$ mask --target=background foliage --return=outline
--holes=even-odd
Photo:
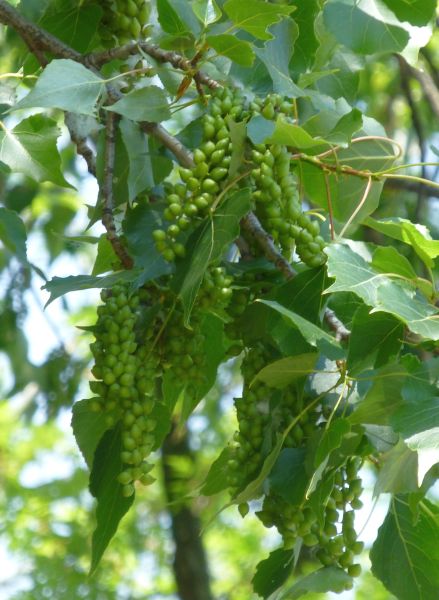
[[[330,595],[352,586],[347,572],[333,566],[320,570],[311,550],[301,553],[295,575],[291,575],[291,551],[274,529],[265,529],[254,513],[261,510],[260,483],[296,507],[309,489],[326,498],[322,483],[352,455],[362,456],[366,501],[356,522],[363,523],[372,506],[371,492],[391,500],[375,543],[363,535],[367,547],[358,559],[364,569],[349,597],[434,599],[439,591],[437,477],[438,450],[437,343],[439,336],[436,289],[438,242],[437,126],[439,114],[438,39],[434,2],[391,0],[263,1],[156,0],[126,21],[114,3],[27,0],[1,3],[0,147],[1,391],[2,555],[7,566],[0,582],[4,598],[170,598],[185,592],[174,580],[179,541],[175,533],[175,502],[201,521],[214,598],[287,597]],[[225,361],[223,327],[231,317],[218,306],[204,323],[209,379],[189,393],[165,374],[161,394],[180,424],[187,420],[188,449],[171,457],[180,487],[172,488],[162,471],[160,450],[153,452],[155,484],[139,489],[113,540],[98,529],[91,548],[95,504],[87,488],[89,473],[69,426],[73,404],[75,438],[92,469],[91,491],[104,511],[103,527],[116,526],[132,499],[119,500],[120,514],[104,512],[115,495],[114,464],[106,454],[107,425],[89,411],[90,350],[99,289],[127,281],[132,290],[172,273],[171,289],[181,301],[183,323],[189,326],[206,270],[221,263],[233,279],[233,294],[249,289],[253,302],[237,322],[239,341],[248,349],[262,339],[272,356],[256,375],[257,384],[276,389],[301,386],[310,370],[306,393],[323,394],[330,416],[319,436],[299,447],[287,446],[287,426],[280,431],[253,482],[231,493],[243,514],[249,501],[251,512],[243,520],[234,505],[219,512],[230,500],[227,470],[231,438],[238,425],[232,397],[241,395],[240,358]],[[189,175],[175,164],[191,169],[190,154],[203,143],[202,115],[210,110],[204,99],[216,95],[217,82],[229,89],[241,88],[248,101],[263,99],[255,113],[226,125],[233,144],[226,189],[211,217],[194,221],[189,239],[179,233],[188,253],[173,263],[154,241],[152,233],[163,226],[165,180],[173,184]],[[289,148],[295,185],[314,222],[321,216],[327,263],[306,265],[305,252],[289,255],[276,232],[276,223],[250,196],[244,175],[251,147],[263,144]],[[112,219],[108,220],[108,114],[120,119],[115,145]],[[263,100],[272,92],[288,99],[294,116],[279,112],[273,117]],[[236,262],[229,246],[247,231],[252,260]],[[161,410],[157,438],[164,437],[171,426],[169,411]],[[244,219],[251,208],[276,241]],[[38,38],[29,22],[56,36]],[[102,561],[91,579],[87,574],[105,551]],[[313,472],[303,472],[305,452]],[[337,320],[323,319],[325,306]],[[119,55],[105,54],[127,43]],[[84,60],[86,53],[95,53],[95,63]],[[347,392],[345,411],[338,409]]]

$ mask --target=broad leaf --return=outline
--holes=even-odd
[[[252,580],[253,588],[255,592],[264,598],[267,598],[280,587],[287,580],[293,569],[294,551],[292,550],[278,549],[270,553],[267,558],[258,563],[256,567],[256,572]]]
[[[92,555],[90,573],[95,571],[107,546],[116,532],[120,521],[130,508],[134,500],[134,495],[127,497],[122,496],[122,485],[117,481],[117,477],[124,468],[120,456],[122,448],[121,424],[112,429],[107,431],[101,439],[96,449],[90,477],[90,491],[97,501],[96,516],[96,526],[92,539]]]
[[[225,56],[237,64],[247,67],[250,67],[253,63],[255,58],[255,54],[251,44],[232,35],[226,34],[219,34],[206,37],[206,42],[219,54]]]
[[[354,0],[330,0],[325,3],[323,12],[325,25],[328,29],[337,39],[342,44],[359,54],[372,54],[386,52],[400,52],[406,45],[409,40],[409,35],[405,30],[377,19],[363,11]]]
[[[413,492],[418,491],[418,457],[416,452],[411,450],[401,439],[396,446],[381,456],[380,461],[381,465],[375,485],[374,491],[374,495],[378,496],[382,493],[390,493],[395,494]]]
[[[404,327],[400,320],[387,313],[371,313],[367,307],[363,305],[356,312],[352,323],[348,349],[347,366],[351,375],[359,373],[370,368],[379,367],[391,361],[399,352],[403,341]]]
[[[428,267],[432,268],[434,263],[434,259],[439,256],[439,241],[432,239],[429,230],[424,225],[412,223],[411,221],[401,218],[393,218],[377,220],[370,217],[365,221],[366,225],[394,239],[396,239],[412,246],[414,250],[419,257]]]
[[[418,456],[418,486],[421,486],[426,474],[432,466],[439,463],[439,426],[416,434],[406,439],[405,441],[408,447],[417,452]]]
[[[22,173],[38,182],[48,181],[64,187],[72,187],[63,176],[61,170],[61,159],[57,147],[57,138],[61,135],[56,122],[42,115],[34,115],[22,121],[11,130],[8,130],[4,124],[0,127],[0,158],[12,171]]]
[[[393,11],[397,18],[401,21],[407,21],[411,24],[417,26],[427,25],[434,17],[437,4],[436,0],[381,0],[385,5]]]
[[[204,495],[209,496],[216,494],[229,487],[229,479],[228,475],[229,471],[229,462],[233,455],[232,449],[228,446],[223,449],[221,453],[211,466],[201,489],[200,493]]]
[[[66,59],[53,60],[44,70],[35,86],[28,95],[15,105],[14,109],[39,107],[48,108],[56,108],[74,113],[94,115],[97,101],[103,90],[104,84],[103,80],[97,75],[82,65],[72,60]]]
[[[218,207],[212,217],[207,219],[194,233],[189,239],[187,246],[189,251],[187,257],[182,260],[177,271],[175,281],[175,288],[183,304],[185,323],[188,324],[191,311],[197,294],[208,265],[217,261],[221,258],[226,248],[239,234],[239,223],[241,219],[250,209],[250,191],[246,189],[241,189],[228,196],[224,202]]]
[[[189,31],[187,25],[183,22],[178,13],[174,8],[169,0],[157,0],[158,21],[165,32],[175,35],[175,36],[188,35]]]
[[[396,595],[399,600],[411,600],[415,598],[425,600],[436,600],[439,592],[439,550],[437,542],[439,535],[439,508],[427,500],[422,500],[418,506],[418,520],[414,521],[413,515],[405,496],[397,496],[392,500],[388,515],[379,530],[378,535],[370,554],[373,574],[381,581],[392,594]]]
[[[102,412],[92,411],[93,399],[87,399],[77,402],[73,405],[71,425],[78,446],[89,468],[92,467],[95,450],[105,431],[110,428],[106,424],[106,419]]]
[[[304,91],[297,86],[292,80],[289,68],[290,59],[293,53],[294,42],[298,34],[298,29],[296,24],[290,19],[286,19],[273,26],[270,30],[274,37],[265,44],[263,48],[255,48],[256,54],[266,67],[269,74],[272,79],[274,92],[292,98],[300,97],[304,95]]]
[[[61,277],[54,277],[41,288],[50,292],[50,297],[46,304],[46,306],[61,296],[69,292],[95,288],[109,288],[120,282],[127,282],[134,281],[139,275],[139,270],[117,272],[103,277],[88,276],[84,275]]]
[[[309,353],[296,356],[288,357],[280,359],[269,364],[259,371],[252,382],[261,381],[274,388],[283,388],[289,385],[298,379],[315,372],[315,366],[318,354],[316,353]]]
[[[260,300],[261,303],[268,306],[282,315],[285,321],[297,328],[310,345],[318,348],[326,355],[330,358],[341,358],[343,355],[343,351],[340,345],[332,336],[298,314],[286,308],[277,302],[266,300]]]
[[[205,27],[215,22],[221,18],[221,11],[218,6],[215,0],[194,0],[192,3],[192,9],[194,13],[204,26]]]
[[[290,504],[296,506],[300,506],[304,500],[310,479],[305,467],[306,448],[284,448],[281,452],[269,476],[270,488]]]
[[[236,27],[244,30],[256,37],[263,40],[270,40],[273,36],[266,30],[271,26],[293,11],[295,7],[276,4],[269,4],[260,0],[249,0],[245,2],[241,0],[228,0],[224,5],[224,10]]]
[[[298,150],[308,150],[312,149],[315,153],[328,149],[328,143],[323,139],[313,139],[303,127],[293,124],[280,114],[277,120],[274,131],[266,141],[269,143],[287,145]]]
[[[436,309],[419,293],[415,291],[410,283],[402,282],[398,276],[395,281],[390,279],[389,274],[378,273],[362,256],[346,245],[336,243],[327,247],[326,252],[328,256],[328,275],[336,279],[335,283],[328,288],[327,292],[351,291],[360,297],[364,302],[378,311],[382,311],[392,314],[406,324],[410,330],[428,339],[439,340],[439,316]]]
[[[109,110],[122,115],[134,121],[139,121],[159,122],[169,119],[171,115],[167,99],[167,95],[163,89],[153,85],[146,87],[136,89],[126,94],[119,100],[110,106],[105,107]]]
[[[124,232],[126,237],[129,254],[134,260],[135,266],[142,269],[142,273],[141,277],[144,282],[168,273],[171,271],[171,267],[157,250],[152,235],[152,231],[158,227],[160,223],[158,215],[151,207],[139,204],[133,209],[128,212],[123,224]]]
[[[324,567],[313,572],[301,579],[285,592],[281,595],[279,600],[293,600],[302,597],[310,592],[321,593],[334,592],[339,593],[352,588],[352,579],[343,569],[336,567]]]
[[[0,239],[4,246],[9,250],[23,263],[27,263],[26,246],[27,237],[25,227],[21,219],[15,211],[0,207]]]
[[[317,447],[314,458],[314,466],[317,467],[335,450],[340,447],[343,437],[350,431],[351,426],[348,420],[343,418],[334,418],[329,427],[330,428],[325,429]]]
[[[148,141],[145,134],[139,128],[137,124],[125,118],[122,118],[119,126],[121,131],[123,141],[127,151],[129,163],[128,187],[129,195],[128,199],[131,202],[142,192],[154,186],[154,179],[151,159],[149,154]]]

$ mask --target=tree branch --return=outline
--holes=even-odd
[[[422,71],[413,67],[401,56],[400,61],[403,61],[412,77],[417,79],[430,106],[437,119],[439,119],[439,91],[431,75],[426,71]]]
[[[421,183],[415,183],[408,181],[400,179],[386,179],[386,188],[390,188],[396,190],[403,190],[409,192],[419,194],[420,190],[428,197],[439,198],[439,190],[426,185]]]
[[[88,61],[96,67],[99,67],[108,62],[115,59],[123,60],[132,55],[138,54],[140,50],[161,63],[170,63],[174,68],[179,69],[187,74],[191,74],[196,82],[205,85],[211,89],[216,89],[222,87],[219,83],[202,72],[194,69],[192,61],[173,51],[167,51],[162,49],[156,45],[141,41],[135,41],[119,47],[106,50],[102,52],[91,53],[86,57]]]
[[[102,212],[102,222],[107,232],[107,237],[123,266],[128,269],[132,268],[133,262],[126,250],[117,234],[113,214],[113,185],[115,158],[115,142],[117,115],[111,111],[107,111],[106,122],[105,153],[105,161],[103,183],[101,188],[103,205]]]

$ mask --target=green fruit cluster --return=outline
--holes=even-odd
[[[123,44],[140,37],[144,28],[148,25],[151,7],[149,0],[105,0],[102,2],[103,14],[100,30],[100,37],[104,43],[114,44],[115,38],[118,44]]]
[[[218,195],[223,188],[229,171],[232,149],[231,135],[225,119],[229,117],[237,120],[242,116],[243,106],[243,99],[239,92],[226,88],[215,92],[209,104],[209,112],[204,115],[202,121],[203,133],[202,142],[199,148],[194,151],[193,157],[195,165],[192,169],[179,168],[180,182],[167,186],[165,199],[167,206],[164,212],[164,217],[170,224],[164,229],[158,229],[153,232],[153,237],[157,248],[167,261],[172,261],[177,257],[185,256],[185,246],[179,241],[182,233],[208,215]]]
[[[323,250],[325,243],[320,234],[320,229],[317,221],[311,219],[307,214],[302,212],[302,208],[296,184],[293,176],[290,172],[290,157],[286,147],[278,145],[261,145],[254,145],[251,155],[255,167],[252,171],[252,177],[254,185],[253,199],[255,203],[255,211],[263,226],[280,246],[285,254],[289,257],[294,246],[298,255],[304,263],[311,267],[316,267],[321,265],[327,260]]]
[[[234,399],[239,429],[235,433],[233,442],[230,448],[230,457],[228,463],[228,484],[233,496],[248,483],[253,480],[259,471],[264,457],[262,451],[263,441],[267,424],[270,422],[270,402],[271,390],[263,383],[259,381],[253,382],[255,376],[267,362],[267,353],[260,347],[256,347],[249,350],[242,362],[241,369],[243,376],[243,388],[242,397]]]
[[[343,468],[336,470],[333,487],[326,501],[325,506],[320,509],[323,513],[323,519],[318,515],[315,508],[305,502],[300,505],[289,504],[282,496],[271,491],[265,496],[262,509],[256,514],[266,527],[275,526],[282,536],[285,549],[294,548],[300,539],[304,546],[308,547],[323,566],[336,566],[346,570],[350,576],[358,576],[361,572],[361,566],[355,562],[355,556],[361,553],[363,549],[363,543],[357,540],[357,535],[354,524],[355,510],[361,507],[360,497],[362,489],[361,480],[358,476],[359,459],[351,457]]]
[[[230,303],[233,295],[233,290],[231,286],[233,281],[232,277],[228,275],[223,267],[215,267],[207,270],[200,288],[196,301],[197,308],[204,311],[212,310],[218,313],[226,309]]]
[[[194,168],[180,168],[178,172],[180,181],[165,184],[165,199],[164,220],[170,224],[153,232],[154,243],[166,260],[171,262],[185,254],[184,233],[210,214],[214,209],[228,179],[232,153],[232,142],[230,130],[230,121],[247,122],[249,118],[262,115],[265,119],[274,120],[281,114],[287,119],[293,118],[294,105],[277,94],[272,94],[263,99],[256,98],[250,102],[246,101],[239,91],[224,88],[214,92],[202,121],[203,134],[201,146],[193,152]],[[243,178],[242,184],[251,188],[255,212],[265,228],[289,259],[294,249],[301,260],[310,267],[317,267],[325,263],[324,244],[318,221],[303,212],[295,178],[290,169],[290,154],[286,146],[274,144],[252,144],[248,141],[245,152],[244,167],[253,166],[248,176]]]
[[[120,419],[122,426],[122,444],[121,459],[124,464],[124,469],[118,477],[124,496],[131,496],[134,492],[134,482],[138,480],[145,485],[149,484],[153,479],[147,474],[151,467],[145,460],[149,455],[154,444],[154,431],[156,423],[152,415],[154,404],[152,393],[157,372],[157,365],[154,357],[148,357],[145,346],[139,346],[136,339],[135,328],[138,316],[137,312],[140,304],[139,294],[128,295],[127,286],[117,285],[110,290],[104,290],[101,294],[103,304],[98,307],[98,319],[95,329],[96,341],[90,346],[95,362],[92,372],[96,379],[90,383],[91,390],[97,394],[94,403],[95,410],[103,412],[106,416],[108,425],[112,426]]]

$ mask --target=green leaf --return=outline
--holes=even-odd
[[[303,127],[293,124],[286,119],[283,115],[279,115],[277,119],[274,131],[266,141],[268,143],[284,145],[290,146],[297,150],[307,150],[312,149],[317,153],[328,148],[328,144],[325,140],[312,138]]]
[[[273,134],[275,128],[275,124],[271,121],[266,119],[261,115],[257,115],[252,117],[248,123],[247,128],[247,133],[249,138],[254,144],[258,144],[263,143]]]
[[[392,315],[385,313],[371,313],[367,307],[362,305],[354,315],[349,340],[347,363],[348,370],[351,375],[359,374],[366,369],[383,366],[397,356],[401,347],[404,331],[403,323]]]
[[[188,27],[186,25],[180,18],[179,14],[168,0],[157,0],[158,20],[163,31],[178,36],[183,36],[189,33]]]
[[[246,188],[237,191],[230,195],[226,199],[216,210],[212,217],[206,220],[190,237],[187,245],[188,251],[186,258],[181,261],[175,277],[175,288],[183,304],[185,324],[189,324],[189,317],[205,272],[209,264],[219,260],[228,246],[239,234],[239,223],[241,219],[250,209],[250,190]]]
[[[368,217],[365,223],[367,226],[392,238],[403,242],[411,246],[422,261],[431,269],[434,264],[434,259],[439,256],[439,241],[432,239],[429,230],[423,225],[419,224],[415,224],[408,220],[401,218],[391,218],[378,220]]]
[[[291,324],[298,329],[303,336],[310,345],[318,348],[330,358],[342,358],[344,354],[340,344],[329,334],[298,314],[286,308],[277,302],[266,300],[258,300],[263,304],[271,308],[284,316],[283,320]]]
[[[117,264],[118,259],[114,251],[113,247],[104,233],[99,239],[98,243],[96,259],[92,271],[92,276],[96,276],[113,270],[114,264]]]
[[[27,236],[24,224],[18,215],[15,211],[0,207],[0,239],[6,248],[12,252],[17,259],[26,264],[27,264],[26,244]]]
[[[313,572],[301,579],[285,592],[281,595],[279,600],[294,600],[310,592],[321,593],[334,592],[339,593],[352,588],[352,579],[343,569],[336,567],[324,567]]]
[[[92,556],[90,570],[90,575],[95,571],[109,542],[116,532],[120,521],[129,509],[134,501],[134,495],[127,498],[122,495],[122,485],[117,481],[117,477],[124,468],[120,456],[122,448],[121,424],[105,432],[98,445],[95,452],[92,470],[90,476],[90,492],[97,499],[96,518],[97,523],[92,538]]]
[[[275,4],[270,4],[266,3],[261,0],[247,0],[245,3],[240,0],[228,0],[224,5],[224,10],[236,27],[244,30],[251,34],[255,37],[264,40],[270,40],[273,36],[267,32],[268,27],[274,24],[293,11],[294,7]]]
[[[255,54],[251,45],[249,42],[239,39],[235,36],[227,34],[219,34],[206,37],[206,42],[219,54],[225,56],[234,62],[245,67],[250,67],[253,63],[255,58]]]
[[[384,584],[386,588],[400,600],[436,600],[439,592],[439,551],[437,541],[439,537],[439,508],[427,500],[422,500],[418,506],[418,519],[414,522],[413,514],[404,496],[397,496],[392,500],[389,512],[379,532],[370,554],[373,574]]]
[[[383,273],[395,273],[407,279],[417,280],[417,275],[409,260],[404,256],[395,248],[391,246],[384,247],[380,246],[374,250],[371,264],[374,268]]]
[[[318,444],[314,459],[314,466],[317,467],[336,449],[340,447],[343,437],[350,431],[351,426],[348,420],[343,418],[335,418],[331,423],[328,429],[325,430]]]
[[[350,423],[363,423],[381,425],[389,425],[391,417],[403,404],[402,387],[407,375],[407,370],[403,365],[397,364],[389,364],[369,375],[368,379],[372,380],[372,385],[363,398],[356,406],[354,411],[349,417]],[[362,379],[368,378],[363,376]]]
[[[160,225],[158,214],[154,211],[152,207],[139,204],[133,209],[129,210],[123,224],[124,233],[127,241],[128,252],[133,259],[135,266],[142,269],[141,275],[143,282],[153,279],[170,272],[171,267],[157,250],[152,235],[152,231]]]
[[[184,394],[183,404],[181,413],[183,419],[187,419],[199,403],[206,395],[216,382],[218,367],[225,357],[224,333],[224,325],[221,319],[213,314],[207,314],[204,318],[200,329],[205,338],[204,345],[204,352],[205,362],[203,368],[204,382],[196,387],[193,394]]]
[[[209,25],[219,20],[222,14],[215,0],[194,0],[191,5],[194,13],[203,25],[205,28]]]
[[[15,105],[14,109],[39,107],[46,108],[56,108],[74,113],[94,115],[97,101],[104,88],[104,82],[100,77],[77,62],[69,59],[54,60],[44,69],[35,86],[28,95]]]
[[[300,506],[304,500],[310,478],[305,467],[306,448],[284,448],[281,452],[269,476],[270,489],[280,496],[290,504],[294,506]]]
[[[336,38],[339,42],[357,53],[366,55],[387,52],[400,52],[407,44],[409,40],[409,34],[402,28],[389,24],[377,19],[360,9],[357,3],[352,0],[329,0],[325,5],[323,11],[324,21],[327,28]]]
[[[251,481],[245,488],[245,489],[236,496],[229,505],[232,504],[238,504],[249,501],[260,496],[262,492],[263,483],[271,472],[274,465],[281,451],[284,441],[285,435],[278,435],[274,447],[265,459],[260,472],[255,480]]]
[[[392,314],[406,324],[410,330],[428,339],[434,340],[439,339],[439,317],[436,309],[418,292],[410,284],[398,279],[394,281],[389,278],[388,274],[379,273],[359,254],[346,245],[335,243],[328,246],[325,250],[328,256],[328,275],[337,281],[325,291],[329,292],[352,291],[376,311],[382,311]]]
[[[255,51],[258,57],[264,64],[273,82],[273,88],[274,92],[293,98],[297,98],[305,95],[304,91],[297,86],[292,80],[289,68],[290,59],[293,53],[294,43],[298,34],[298,30],[297,25],[290,19],[288,18],[275,25],[270,29],[273,39],[267,42],[262,49],[255,47]]]
[[[381,467],[378,473],[373,495],[378,496],[382,493],[390,493],[395,494],[411,492],[416,492],[418,489],[417,481],[418,467],[418,457],[416,452],[407,447],[403,440],[399,440],[398,444],[389,451],[383,454],[380,458]]]
[[[42,115],[33,115],[23,120],[10,131],[3,123],[0,129],[0,158],[12,171],[22,173],[38,182],[49,181],[63,187],[72,187],[63,176],[61,170],[61,160],[56,143],[60,133],[55,121]]]
[[[405,442],[409,448],[417,452],[418,458],[418,485],[420,488],[426,474],[432,466],[439,463],[439,427],[435,427],[416,434],[406,439]]]
[[[153,187],[155,183],[153,173],[152,165],[148,147],[148,141],[146,136],[139,128],[139,126],[128,119],[122,117],[119,126],[122,136],[123,142],[127,151],[129,163],[128,190],[129,192],[128,200],[131,202],[142,192]]]
[[[258,372],[252,383],[260,380],[271,387],[279,388],[283,388],[289,385],[298,379],[315,372],[315,366],[318,355],[317,353],[309,353],[301,355],[283,358],[271,363]]]
[[[139,270],[131,270],[118,272],[102,277],[89,276],[83,275],[63,277],[54,277],[42,287],[51,294],[46,306],[56,299],[69,292],[95,288],[108,288],[112,287],[117,283],[134,281],[139,275]]]
[[[436,0],[382,0],[387,7],[391,9],[400,21],[407,21],[411,24],[417,26],[427,25],[434,17],[437,6]]]
[[[94,40],[103,11],[101,7],[96,4],[84,5],[75,5],[68,11],[65,4],[54,14],[51,13],[47,14],[38,22],[38,26],[51,33],[79,52],[85,53],[92,51]]]
[[[304,73],[307,69],[311,67],[314,61],[315,54],[319,44],[315,30],[315,22],[317,15],[320,11],[319,0],[308,0],[305,2],[295,2],[296,8],[294,15],[294,21],[298,27],[299,33],[298,37],[295,41],[294,46],[294,53],[290,62],[290,66],[293,71]]]
[[[256,567],[256,572],[252,580],[253,588],[255,592],[264,598],[268,598],[273,593],[287,580],[292,571],[294,564],[294,551],[280,548],[270,553],[268,557],[260,562]]]
[[[201,494],[208,496],[216,494],[228,488],[229,486],[229,462],[233,457],[234,455],[231,448],[228,446],[223,449],[221,453],[211,466],[200,491]]]
[[[107,106],[106,109],[122,115],[134,121],[139,121],[160,122],[169,119],[171,115],[167,99],[167,94],[163,89],[152,85],[150,86],[136,89],[126,94],[119,100],[110,106]]]
[[[109,428],[106,424],[106,420],[101,412],[96,412],[91,409],[93,398],[76,402],[73,404],[71,426],[78,446],[89,468],[92,467],[94,455],[96,448],[103,435]]]

